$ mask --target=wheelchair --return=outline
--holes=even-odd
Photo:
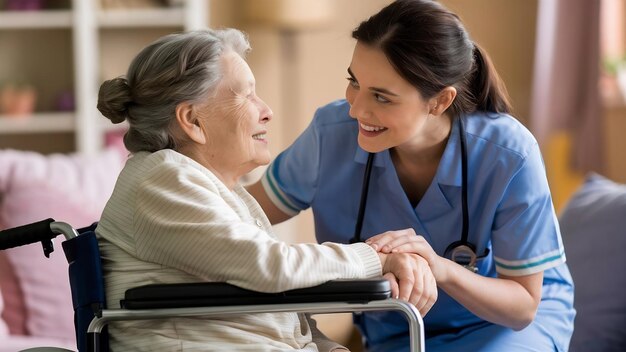
[[[424,328],[422,319],[416,308],[407,302],[390,298],[391,292],[389,283],[382,279],[352,280],[334,280],[315,287],[287,291],[279,293],[262,293],[248,290],[224,283],[207,282],[176,284],[155,284],[128,289],[118,308],[107,308],[106,303],[99,248],[95,233],[96,223],[88,227],[76,229],[66,223],[48,219],[6,230],[0,231],[0,250],[41,242],[46,258],[54,251],[52,239],[61,234],[66,238],[62,245],[68,265],[78,352],[108,352],[107,324],[114,321],[154,319],[158,318],[199,316],[208,317],[220,317],[244,314],[290,312],[296,312],[316,314],[391,310],[401,312],[409,322],[410,342],[410,352],[424,352]],[[36,348],[28,351],[60,351],[65,349],[52,349]]]

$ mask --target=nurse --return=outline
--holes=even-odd
[[[359,25],[352,34],[357,42],[347,72],[346,99],[333,102],[319,109],[310,125],[294,143],[274,160],[261,180],[250,188],[273,223],[284,221],[309,207],[313,208],[317,241],[348,242],[359,237],[380,251],[410,251],[418,254],[427,261],[437,282],[440,297],[425,318],[427,351],[567,351],[573,328],[573,283],[567,267],[558,225],[538,144],[528,130],[511,115],[505,89],[486,53],[473,42],[457,16],[437,2],[426,0],[401,0],[392,3]],[[403,318],[393,313],[369,313],[354,317],[364,336],[369,351],[407,351],[408,330]],[[366,202],[362,201],[363,190],[368,186]],[[364,219],[355,225],[361,211]]]

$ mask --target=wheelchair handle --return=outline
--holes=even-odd
[[[42,243],[46,258],[54,250],[51,240],[59,234],[64,234],[67,240],[77,235],[76,231],[68,224],[60,222],[56,222],[51,218],[25,225],[0,231],[0,250],[2,250],[38,242]]]
[[[0,250],[21,246],[45,240],[49,240],[57,236],[51,229],[50,224],[55,220],[50,218],[48,219],[25,225],[0,231]]]

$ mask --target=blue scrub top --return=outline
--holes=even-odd
[[[574,315],[572,281],[566,266],[562,242],[538,144],[529,131],[520,123],[509,115],[479,112],[464,116],[468,164],[469,241],[476,246],[478,254],[489,253],[478,261],[479,275],[495,277],[496,273],[517,276],[544,271],[543,295],[535,323],[541,324],[542,333],[552,337],[557,350],[566,350],[571,334]],[[265,190],[274,204],[287,214],[294,215],[309,207],[313,209],[317,241],[347,243],[353,235],[358,210],[365,165],[368,153],[359,147],[357,141],[358,129],[357,122],[348,116],[349,106],[345,100],[340,100],[318,109],[310,125],[296,141],[273,161],[262,179]],[[461,154],[459,124],[455,122],[434,179],[417,206],[412,207],[400,183],[388,150],[376,153],[362,231],[362,240],[386,231],[411,228],[424,237],[440,256],[452,242],[460,240],[462,224],[461,185]],[[438,301],[424,319],[427,338],[450,333],[457,334],[464,329],[486,322],[469,312],[440,289]],[[356,319],[372,347],[407,333],[406,321],[395,313],[366,313]]]

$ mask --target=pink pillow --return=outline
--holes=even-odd
[[[58,221],[67,222],[76,228],[86,226],[98,220],[124,162],[123,154],[116,150],[107,150],[98,155],[91,157],[77,155],[56,155],[44,156],[36,153],[12,151],[0,151],[0,193],[2,200],[0,207],[0,223],[7,227],[13,227],[51,217]],[[61,243],[64,237],[60,236],[54,240],[55,249],[50,258],[45,258],[40,244],[24,246],[5,251],[8,260],[19,282],[27,317],[25,326],[28,334],[40,337],[57,338],[67,340],[74,340],[73,312],[69,284],[67,276],[67,263],[62,252]],[[11,305],[9,297],[5,296],[6,305]]]
[[[67,350],[67,352],[77,351],[75,342],[56,339],[45,338],[29,336],[13,336],[13,335],[4,340],[0,339],[0,352],[14,352],[19,351],[24,352],[28,351],[32,352],[39,351],[37,352],[50,351],[59,352]]]
[[[4,320],[0,319],[0,337],[2,337],[8,335],[8,328]],[[2,296],[0,293],[0,315],[3,311],[4,305]]]
[[[0,251],[0,289],[4,302],[4,309],[1,314],[2,320],[6,323],[8,330],[11,335],[27,335],[26,322],[26,311],[20,285],[12,266],[7,257],[5,251]]]

